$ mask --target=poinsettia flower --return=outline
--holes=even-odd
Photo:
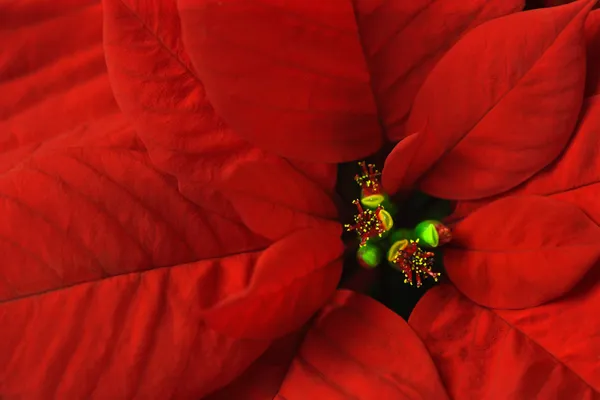
[[[1,5],[0,13],[13,27],[2,32],[4,42],[15,46],[2,49],[2,124],[9,134],[2,144],[0,275],[0,396],[11,398],[149,398],[201,396],[233,380],[268,347],[273,337],[302,326],[335,291],[341,269],[341,225],[334,221],[336,210],[328,193],[335,182],[335,166],[290,161],[271,155],[243,141],[214,113],[195,75],[172,51],[181,38],[163,36],[164,32],[178,33],[176,13],[158,14],[167,31],[147,31],[144,19],[121,3],[77,2],[65,0],[49,4],[44,1]],[[239,203],[267,210],[275,219],[255,231]],[[265,182],[246,182],[244,173],[265,173]],[[248,186],[262,189],[262,196],[244,196]],[[279,202],[278,193],[294,196],[296,203]],[[115,22],[102,30],[102,20]],[[105,59],[112,69],[107,75]]]
[[[586,32],[583,27],[592,2],[578,2],[571,6],[499,19],[476,30],[451,49],[431,73],[420,90],[407,123],[400,122],[404,129],[399,138],[416,131],[400,143],[386,163],[383,182],[393,191],[416,186],[440,197],[454,198],[428,189],[427,185],[459,190],[463,187],[479,191],[478,196],[517,185],[553,161],[564,149],[578,120],[583,95],[585,52],[581,45]],[[571,289],[593,265],[599,253],[594,239],[597,229],[578,208],[534,198],[500,203],[480,218],[469,220],[470,224],[456,227],[456,244],[474,242],[493,243],[498,229],[505,229],[508,234],[495,244],[507,254],[533,243],[540,247],[519,258],[510,259],[502,253],[494,255],[496,248],[490,247],[491,260],[481,256],[476,261],[493,263],[478,274],[469,265],[474,262],[463,254],[447,251],[446,259],[470,279],[472,287],[481,282],[479,292],[511,302],[502,306],[518,307],[533,306],[553,299]],[[275,119],[279,124],[273,130],[258,132],[259,116],[270,121],[272,109],[265,110],[264,102],[250,101],[265,91],[237,85],[240,75],[247,71],[245,61],[262,67],[250,70],[262,74],[272,73],[276,78],[257,79],[247,85],[269,82],[276,89],[285,78],[277,60],[267,58],[271,53],[259,52],[259,56],[247,50],[251,45],[247,40],[241,45],[235,40],[246,40],[240,33],[220,30],[219,18],[231,17],[230,10],[209,5],[196,14],[195,22],[214,34],[189,38],[202,57],[197,62],[197,70],[203,73],[208,90],[213,92],[216,109],[237,125],[238,132],[280,154],[316,160],[316,151],[300,155],[301,145],[288,150],[280,137],[259,137],[282,127],[293,129],[279,113]],[[488,131],[482,129],[480,135],[488,134],[489,149],[498,135],[495,121],[505,115],[507,131],[515,131],[505,140],[509,151],[501,149],[492,161],[517,165],[516,171],[509,169],[503,177],[495,171],[502,179],[489,179],[490,173],[484,167],[481,176],[460,182],[470,171],[461,174],[460,163],[466,155],[457,151],[454,164],[449,161],[426,175],[427,163],[439,163],[453,137],[462,134],[452,123],[484,123],[477,120],[483,111],[490,115]],[[522,87],[513,104],[503,105],[493,112],[482,107],[494,107],[496,98],[512,88],[518,82]],[[239,12],[240,23],[235,25],[255,32],[259,20],[250,8]],[[269,40],[282,41],[285,35],[265,35],[255,38],[257,46],[269,46]],[[470,92],[460,87],[479,87],[487,81],[491,84],[482,87],[481,98],[469,98]],[[490,286],[485,283],[503,273],[509,278],[497,279],[499,287],[487,294]],[[570,247],[587,239],[589,243],[574,256]],[[225,57],[227,69],[219,73],[216,68],[218,56]],[[487,45],[491,60],[482,64],[483,45]],[[502,225],[486,234],[481,228],[495,222]],[[529,280],[524,279],[531,273],[522,264],[541,270]],[[519,138],[532,129],[540,134],[523,141]],[[283,56],[297,65],[296,54],[291,50]],[[297,87],[291,84],[290,102],[305,97],[292,94]],[[537,65],[529,80],[520,80],[529,69]],[[544,274],[549,258],[555,267],[551,273]],[[490,81],[487,72],[496,78],[494,67],[498,69],[499,81]],[[273,89],[267,93],[278,100],[282,94]],[[267,16],[277,12],[277,8],[261,10]],[[241,112],[242,105],[250,105],[252,113]],[[465,68],[461,60],[473,60],[469,68]],[[536,116],[529,121],[523,119],[526,112]],[[395,124],[387,124],[384,116],[384,126],[391,132]],[[473,138],[473,150],[483,146]],[[238,46],[215,46],[220,41]],[[310,17],[332,20],[318,13]],[[506,68],[506,63],[512,60],[514,71]],[[595,79],[593,71],[587,77],[588,83]],[[311,99],[318,98],[311,86]],[[534,108],[521,109],[529,102]],[[472,150],[473,157],[485,158]],[[508,273],[506,266],[517,264]],[[443,97],[440,92],[458,96]],[[379,76],[372,74],[372,81],[376,82]],[[535,103],[540,97],[548,100]],[[456,85],[445,89],[447,83]],[[556,139],[548,141],[548,134]],[[510,35],[502,35],[513,29]]]
[[[486,39],[483,22],[521,9],[518,1],[419,2],[401,6],[392,2],[266,2],[218,1],[140,2],[105,0],[103,6],[62,0],[51,7],[35,1],[1,10],[21,29],[5,33],[9,39],[26,38],[14,48],[28,53],[23,65],[6,75],[13,98],[5,97],[7,126],[17,133],[2,154],[3,231],[1,304],[0,394],[10,397],[126,398],[201,397],[213,392],[214,398],[403,398],[489,397],[500,390],[493,381],[495,370],[487,369],[489,386],[456,377],[456,370],[498,360],[465,340],[453,347],[456,336],[485,334],[495,344],[494,333],[506,320],[537,344],[535,357],[521,351],[508,362],[524,367],[508,377],[507,394],[530,398],[555,386],[586,396],[598,387],[594,366],[584,353],[596,354],[593,318],[576,338],[582,347],[558,352],[570,320],[557,318],[573,298],[515,313],[479,308],[445,284],[426,295],[408,324],[376,301],[350,291],[335,291],[342,268],[341,226],[334,203],[335,163],[363,158],[381,149],[385,138],[401,140],[393,155],[412,149],[402,168],[438,160],[435,155],[419,153],[429,134],[419,118],[419,103],[443,66],[470,36]],[[510,200],[489,207],[515,212],[514,227],[534,210],[546,210],[557,218],[537,221],[530,235],[543,245],[557,237],[568,246],[596,232],[579,209],[539,198]],[[540,33],[559,50],[577,41],[577,21],[583,22],[591,3],[581,1],[575,6],[547,14],[572,34],[557,47],[562,30]],[[467,243],[491,217],[474,214],[454,229],[457,243]],[[403,189],[428,176],[419,171],[390,172],[391,160],[386,165],[389,189]],[[557,374],[544,376],[545,386],[528,374],[530,364],[551,372],[564,358],[566,367]],[[554,320],[564,324],[550,340],[538,332]],[[577,300],[577,312],[594,309],[593,295]],[[39,37],[65,52],[39,53]],[[593,248],[573,265],[580,278]],[[571,281],[536,301],[546,301],[578,279],[568,270]],[[533,174],[553,159],[551,152],[532,164]],[[30,90],[43,83],[56,92],[49,96]],[[493,316],[495,324],[481,327],[479,315]],[[103,39],[98,28],[101,10],[105,13]],[[73,27],[84,28],[85,35],[67,35]],[[439,302],[448,301],[447,313],[438,313]],[[518,351],[519,338],[506,343]],[[573,217],[567,226],[560,225],[564,216]],[[65,36],[68,47],[55,46]],[[107,58],[109,85],[102,58]],[[586,59],[575,53],[573,64]],[[219,393],[213,391],[238,378]]]
[[[598,110],[596,98],[598,77],[596,58],[600,13],[596,10],[586,17],[592,3],[581,2],[512,16],[488,24],[480,29],[480,37],[467,37],[438,64],[424,85],[414,106],[410,121],[426,118],[427,126],[418,134],[415,143],[424,143],[416,152],[440,154],[440,158],[426,162],[421,158],[410,166],[425,171],[415,182],[424,192],[459,202],[452,219],[466,218],[453,224],[454,240],[443,256],[449,277],[461,291],[477,303],[491,307],[520,308],[538,305],[566,293],[594,266],[599,255],[596,240],[599,218],[590,195],[597,177],[595,163]],[[477,67],[490,72],[512,54],[528,54],[518,62],[532,66],[522,72],[520,64],[499,67],[504,71],[500,78],[480,83],[476,99],[458,94],[448,101],[434,94],[445,82],[468,81],[474,74],[468,71],[474,67],[464,63],[460,71],[453,69],[452,57],[468,58],[469,51],[478,52],[477,46],[501,45],[506,37],[495,25],[510,23],[514,32],[522,30],[522,41],[514,40],[507,55],[495,53],[477,61]],[[383,179],[396,177],[395,165],[408,155],[406,148],[398,147],[388,159]],[[534,38],[527,32],[533,28],[553,30],[555,38],[553,42],[543,42],[541,34]],[[453,105],[462,102],[485,104],[477,112],[464,113]],[[457,122],[451,126],[442,126],[445,115],[453,115]],[[445,111],[434,115],[428,110],[433,101]],[[586,41],[589,65],[586,71]],[[536,44],[543,48],[534,52]],[[519,16],[526,25],[520,25]]]

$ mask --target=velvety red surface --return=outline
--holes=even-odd
[[[582,0],[556,7],[524,12],[522,0],[367,1],[241,0],[25,0],[0,4],[0,282],[0,398],[5,399],[369,399],[594,399],[600,390],[599,288],[598,271],[600,210],[597,193],[599,142],[600,11],[590,11],[596,1]],[[426,293],[407,322],[375,300],[348,290],[338,290],[344,250],[335,192],[337,163],[364,158],[395,145],[385,164],[382,180],[387,190],[398,193],[418,187],[428,194],[459,202],[452,218],[455,240],[444,253],[448,281]]]
[[[417,180],[420,188],[427,193],[438,197],[456,200],[476,199],[496,194],[516,186],[544,167],[561,152],[572,133],[579,114],[583,96],[586,64],[583,26],[592,2],[575,2],[565,6],[514,14],[482,25],[452,48],[436,66],[425,82],[414,102],[408,125],[409,132],[419,133],[421,146],[417,149],[396,149],[386,161],[388,189],[395,191],[400,183],[412,183]],[[409,157],[414,160],[409,170],[401,176],[396,176],[396,165]],[[440,95],[441,88],[450,95]]]

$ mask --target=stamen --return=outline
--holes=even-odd
[[[385,199],[385,195],[382,190],[379,177],[382,176],[380,172],[376,170],[374,164],[367,164],[363,161],[358,163],[362,170],[362,174],[355,176],[355,180],[361,187],[361,203],[367,207],[371,208],[375,208],[383,203]]]
[[[375,238],[382,237],[384,233],[388,231],[393,225],[393,220],[390,214],[385,211],[382,206],[378,206],[375,210],[367,209],[363,209],[359,200],[354,200],[352,203],[356,205],[358,212],[354,217],[354,225],[346,224],[345,227],[348,231],[356,231],[360,239],[361,239],[360,246],[365,246],[368,240]]]
[[[361,186],[361,195],[360,200],[353,200],[358,212],[354,217],[354,223],[344,225],[348,231],[355,231],[360,239],[359,248],[357,252],[357,258],[360,265],[366,268],[373,268],[379,265],[384,254],[392,266],[402,272],[405,277],[404,282],[418,287],[422,286],[424,279],[432,278],[436,282],[441,274],[432,270],[434,263],[434,253],[421,249],[420,244],[426,247],[436,247],[449,242],[452,237],[450,229],[438,221],[434,220],[421,221],[414,229],[397,229],[393,231],[395,208],[383,191],[380,181],[381,173],[375,169],[375,164],[367,164],[363,161],[358,163],[363,171],[355,176],[355,181]],[[387,237],[389,232],[389,237],[384,241],[377,240],[385,235]],[[388,248],[386,254],[384,248]]]
[[[405,278],[404,282],[413,285],[413,283],[418,287],[422,286],[422,279],[433,278],[437,283],[439,276],[442,274],[431,271],[434,263],[434,253],[422,250],[418,245],[419,239],[416,240],[410,240],[407,246],[405,246],[403,250],[398,250],[392,262],[395,268],[403,272]]]

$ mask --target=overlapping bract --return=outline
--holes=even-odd
[[[383,180],[399,189],[415,184],[427,193],[458,201],[453,217],[454,240],[444,257],[447,273],[454,286],[446,284],[429,292],[413,312],[409,322],[427,346],[451,397],[509,397],[518,399],[562,397],[595,398],[599,390],[597,353],[599,344],[592,333],[599,323],[593,312],[599,305],[595,294],[598,288],[598,214],[596,187],[598,171],[597,156],[600,149],[597,98],[599,11],[588,11],[596,2],[576,1],[568,5],[499,19],[481,28],[480,33],[491,35],[484,48],[477,49],[473,41],[471,50],[483,56],[503,25],[518,31],[520,19],[527,29],[519,40],[490,52],[490,60],[497,59],[505,72],[524,68],[521,57],[511,53],[526,44],[531,49],[554,35],[554,39],[529,71],[535,70],[535,74],[526,73],[496,107],[491,108],[459,142],[448,145],[424,141],[428,136],[446,139],[456,124],[447,119],[449,126],[435,123],[445,119],[433,114],[409,142],[400,144],[387,162]],[[452,69],[452,52],[470,51],[457,45],[438,65],[429,79],[433,82],[445,75],[436,89],[445,90],[441,82],[464,82],[450,77],[465,71]],[[473,95],[486,93],[496,95],[494,87],[506,77],[503,73],[481,81]],[[563,31],[553,25],[545,35],[538,18],[557,21],[571,15]],[[573,83],[567,91],[559,88],[566,80],[555,74],[563,68],[573,68]],[[416,101],[413,119],[436,111]],[[445,155],[425,160],[414,155],[414,151],[428,152],[432,150]],[[440,99],[426,82],[419,96]],[[403,153],[415,161],[408,167],[399,164]],[[572,129],[558,119],[567,117],[578,122]],[[495,378],[503,375],[501,385]],[[447,102],[452,108],[456,99]],[[448,116],[453,110],[443,109]],[[560,64],[570,58],[569,65]],[[486,29],[495,25],[499,30]]]
[[[335,165],[290,161],[269,154],[242,140],[215,114],[188,62],[179,37],[176,3],[144,4],[114,1],[77,3],[63,0],[48,8],[43,1],[0,6],[0,15],[16,27],[1,33],[8,46],[0,50],[2,90],[2,124],[6,133],[0,158],[3,173],[0,183],[1,210],[0,237],[0,398],[65,398],[200,397],[230,382],[263,353],[274,338],[302,325],[334,293],[341,269],[341,230],[330,195],[335,181]]]
[[[596,202],[597,156],[598,12],[589,13],[591,0],[484,22],[520,10],[523,1],[351,1],[313,2],[185,0],[161,1],[57,1],[37,1],[0,5],[0,21],[12,29],[0,32],[7,47],[0,50],[0,125],[8,132],[1,145],[0,302],[0,397],[131,398],[144,397],[232,399],[376,398],[480,398],[501,393],[526,399],[561,394],[585,398],[600,390],[597,380],[597,277],[593,272],[598,245],[595,239],[600,213]],[[425,296],[407,324],[375,301],[350,292],[334,292],[341,269],[341,245],[334,203],[335,163],[369,156],[387,140],[400,141],[385,165],[384,184],[397,191],[417,185],[430,194],[461,200],[455,218],[468,216],[456,226],[456,247],[446,255],[448,274],[457,286],[443,285]],[[470,213],[498,197],[509,197]],[[510,272],[515,280],[496,278]]]

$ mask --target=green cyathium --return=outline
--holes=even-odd
[[[360,247],[357,252],[357,256],[362,265],[368,268],[373,268],[377,267],[380,263],[382,258],[382,251],[376,244],[368,243],[364,246]]]
[[[421,243],[429,247],[434,248],[438,246],[439,242],[439,236],[436,228],[436,224],[439,224],[439,221],[427,220],[421,222],[415,227],[414,232],[417,238],[419,238]]]

